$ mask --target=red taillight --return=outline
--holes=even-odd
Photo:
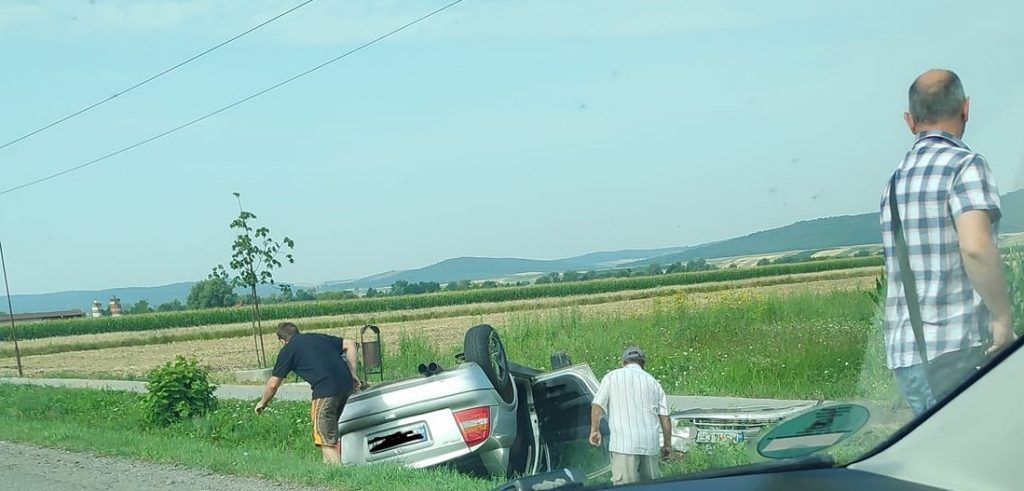
[[[483,442],[488,438],[490,430],[490,411],[489,407],[485,406],[456,412],[455,411],[454,416],[459,427],[466,444],[471,447]]]

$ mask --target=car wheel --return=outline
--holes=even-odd
[[[509,403],[513,402],[514,392],[513,384],[504,347],[497,332],[489,325],[483,324],[471,328],[466,334],[464,344],[464,353],[466,361],[476,363],[481,367],[492,384],[503,400]]]

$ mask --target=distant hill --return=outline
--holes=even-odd
[[[569,270],[605,269],[622,263],[685,250],[681,247],[660,249],[611,251],[590,253],[565,259],[551,260],[536,260],[509,258],[487,258],[467,257],[450,259],[420,269],[405,271],[391,271],[355,280],[326,282],[318,286],[318,291],[333,291],[360,288],[389,286],[400,279],[412,282],[427,281],[437,281],[442,283],[464,279],[479,280],[497,278],[524,272],[559,272]],[[93,300],[98,300],[106,307],[110,298],[116,294],[121,300],[124,309],[145,298],[152,307],[177,299],[184,303],[194,282],[183,282],[163,286],[115,288],[95,291],[70,291],[40,294],[12,295],[15,313],[62,310],[78,308],[85,312],[90,309]],[[260,288],[261,296],[276,293],[274,288],[267,286]]]
[[[655,257],[629,263],[623,266],[634,267],[644,266],[654,263],[668,264],[680,261],[736,256],[797,250],[816,249],[874,243],[880,242],[881,232],[877,213],[842,216],[803,221],[779,228],[758,232],[741,237],[697,246],[682,252]]]
[[[328,282],[317,287],[321,291],[388,286],[400,279],[411,282],[432,281],[443,283],[464,279],[479,280],[502,278],[523,273],[545,273],[572,270],[596,270],[617,267],[640,267],[656,262],[664,264],[695,259],[707,259],[802,250],[809,250],[878,243],[881,237],[877,212],[813,219],[730,239],[694,246],[644,250],[640,249],[598,252],[562,259],[543,260],[507,258],[464,257],[449,259],[421,268],[404,271],[391,271],[359,279]],[[113,295],[119,296],[125,308],[144,298],[153,306],[177,299],[184,302],[193,283],[187,282],[153,287],[116,288],[97,291],[76,291],[29,295],[16,295],[12,297],[16,312],[46,311],[79,308],[86,312],[94,299],[105,303]],[[1018,190],[1002,196],[1003,216],[1000,233],[1024,233],[1024,190]],[[268,286],[261,294],[274,293]]]
[[[177,299],[184,302],[194,282],[184,282],[152,287],[139,287],[117,288],[94,291],[70,291],[40,294],[18,295],[11,295],[15,313],[49,311],[80,308],[83,312],[88,312],[94,300],[99,300],[106,308],[110,298],[116,295],[121,299],[122,307],[127,308],[143,298],[148,301],[152,307]]]
[[[663,264],[701,258],[711,258],[805,249],[813,249],[878,242],[880,235],[877,215],[866,214],[810,220],[738,238],[691,247],[655,250],[637,250],[593,253],[566,259],[540,260],[509,258],[464,257],[449,259],[422,268],[387,273],[350,281],[330,283],[323,289],[332,290],[389,286],[396,281],[403,280],[410,282],[431,281],[442,283],[464,279],[477,280],[500,278],[516,274],[532,272],[546,273],[573,270],[596,270],[617,267],[638,267],[657,262]]]
[[[641,267],[656,262],[664,264],[695,259],[705,259],[799,250],[822,249],[845,246],[879,243],[881,235],[877,212],[806,220],[778,228],[753,233],[746,236],[689,247],[647,250],[630,250],[592,253],[565,259],[549,260],[537,260],[509,258],[464,257],[445,260],[426,267],[404,271],[395,271],[351,281],[335,282],[325,286],[331,290],[388,286],[399,279],[412,282],[433,281],[441,283],[463,279],[478,280],[500,278],[522,273],[533,272],[543,273],[576,270],[607,269],[613,267]],[[1002,195],[1003,218],[1000,231],[1004,233],[1024,232],[1024,189]]]
[[[127,309],[140,300],[147,300],[152,308],[164,303],[170,302],[176,299],[184,304],[194,282],[182,282],[165,285],[150,287],[130,287],[88,291],[72,291],[38,294],[12,295],[12,302],[15,313],[38,312],[77,309],[87,312],[91,311],[92,300],[99,300],[105,309],[111,297],[116,296],[121,299],[122,308]],[[277,293],[277,290],[269,286],[262,286],[259,291],[261,296]],[[6,303],[2,309],[6,311]],[[242,290],[237,290],[243,295]]]
[[[1003,215],[1000,225],[1000,233],[1014,233],[1024,231],[1024,188],[1001,196],[1001,204]]]
[[[835,247],[877,243],[881,242],[881,231],[878,212],[841,216],[809,220],[736,238],[692,247],[680,252],[667,254],[628,263],[623,266],[632,267],[646,266],[652,263],[669,264],[673,262],[779,252],[798,250],[821,249]],[[1003,215],[1000,225],[1000,233],[1011,233],[1024,232],[1024,190],[1018,190],[1001,196]]]
[[[678,247],[672,248],[645,250],[632,250],[597,252],[563,259],[549,260],[541,260],[510,258],[465,257],[448,259],[422,268],[404,271],[396,271],[371,276],[357,280],[325,283],[320,291],[389,286],[396,281],[403,280],[411,282],[432,281],[443,283],[465,279],[476,280],[493,279],[521,273],[536,272],[545,273],[578,270],[606,269],[623,263],[645,258],[682,251],[687,248]]]

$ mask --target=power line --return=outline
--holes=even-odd
[[[437,9],[341,54],[325,62],[223,107],[214,111],[130,145],[78,165],[50,175],[0,191],[0,196],[59,177],[95,164],[167,136],[256,98],[330,65],[411,27],[462,2],[464,0],[455,0]]]
[[[114,94],[23,135],[19,137],[0,145],[0,150],[24,140],[80,115],[123,95],[147,84],[152,81],[169,73],[239,39],[285,16],[314,1],[315,0],[307,0],[249,29],[187,59]]]

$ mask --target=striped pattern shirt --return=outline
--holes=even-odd
[[[915,285],[919,299],[925,343],[929,360],[945,353],[980,344],[982,329],[987,329],[988,313],[980,297],[971,286],[962,261],[955,221],[964,211],[983,210],[990,214],[995,234],[1001,213],[998,190],[990,168],[982,156],[972,151],[956,136],[940,131],[931,131],[920,134],[883,191],[880,216],[887,275],[887,294],[885,316],[885,335],[887,363],[890,368],[902,368],[922,363],[916,345],[897,260],[889,204],[889,186],[895,184],[897,204],[902,223]]]
[[[610,427],[609,451],[621,454],[634,455],[657,455],[660,449],[661,437],[660,417],[669,415],[666,395],[658,381],[636,364],[631,363],[610,372],[603,378],[593,403],[601,407],[605,413]]]

